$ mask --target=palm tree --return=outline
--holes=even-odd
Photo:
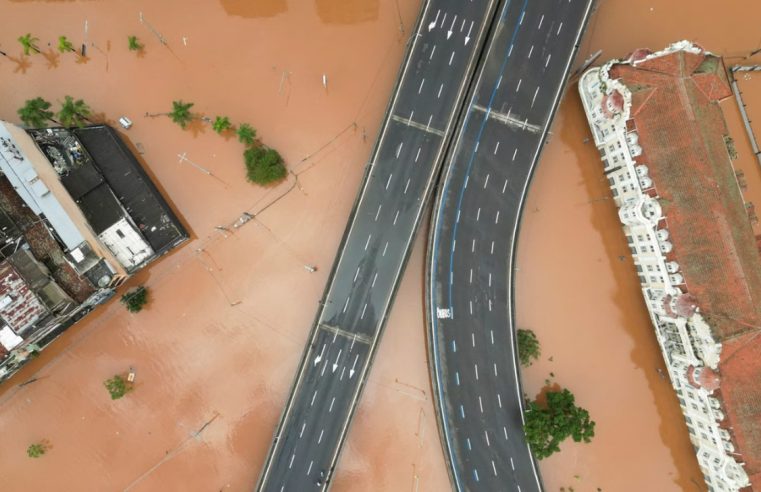
[[[24,106],[17,111],[20,118],[25,125],[32,128],[39,128],[47,126],[47,121],[55,121],[53,119],[54,113],[49,110],[51,103],[38,96],[37,98],[26,100]]]
[[[217,133],[221,134],[231,129],[232,125],[229,118],[226,116],[217,116],[214,121],[212,125],[213,130]]]
[[[75,50],[73,45],[66,36],[59,36],[58,41],[58,51],[62,53],[67,52],[74,52]]]
[[[189,111],[194,105],[194,103],[184,103],[182,100],[173,101],[173,110],[168,114],[174,122],[181,126],[184,130],[188,124],[194,119],[194,115]]]
[[[130,51],[139,51],[143,50],[144,46],[138,39],[136,36],[128,36],[128,47]]]
[[[81,99],[75,100],[70,96],[65,96],[65,99],[58,114],[58,117],[62,125],[66,127],[71,127],[75,126],[82,127],[88,119],[91,113],[90,107]]]
[[[40,40],[37,38],[32,36],[31,33],[28,33],[17,38],[17,39],[22,46],[23,47],[24,55],[29,55],[31,50],[37,53],[41,52],[35,44]]]
[[[242,123],[238,128],[236,133],[240,142],[248,146],[254,145],[256,138],[256,131],[251,125],[247,123]]]

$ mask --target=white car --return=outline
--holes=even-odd
[[[132,124],[133,124],[131,120],[125,116],[121,116],[118,120],[120,124],[124,129],[128,129],[131,128]]]

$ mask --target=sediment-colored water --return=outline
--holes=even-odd
[[[248,491],[256,479],[287,392],[401,60],[405,33],[409,33],[420,3],[416,0],[380,1],[290,0],[195,2],[124,2],[0,0],[4,28],[0,37],[0,94],[0,117],[12,120],[24,99],[39,96],[58,101],[66,94],[82,98],[111,122],[127,114],[136,124],[125,134],[144,151],[145,164],[193,234],[191,242],[138,275],[131,284],[146,283],[153,298],[145,311],[133,316],[113,301],[74,327],[0,389],[3,490]],[[546,378],[571,388],[598,423],[596,440],[590,445],[564,444],[562,453],[541,463],[547,491],[571,486],[578,491],[700,490],[702,482],[671,389],[656,373],[660,358],[594,148],[586,142],[586,124],[573,86],[567,94],[532,187],[521,235],[518,280],[518,321],[540,334],[544,359],[525,372],[527,393],[536,395]],[[426,361],[422,298],[423,244],[418,240],[336,475],[334,490],[440,491],[449,489],[430,392]],[[758,31],[752,28],[761,8],[748,1],[723,5],[719,16],[714,2],[603,0],[591,25],[579,58],[602,47],[606,59],[645,45],[657,49],[674,40],[691,37],[721,55],[743,56],[758,47]],[[263,141],[279,149],[298,177],[269,190],[244,183],[240,145],[197,124],[185,133],[164,117],[146,118],[143,114],[166,112],[175,98],[195,102],[197,111],[255,125]],[[137,388],[120,401],[110,401],[101,381],[132,366],[137,370]],[[59,34],[88,46],[86,59],[52,51]],[[29,31],[39,38],[44,54],[22,58],[15,38]],[[257,212],[283,194],[283,198],[240,229],[224,232],[244,211]],[[46,438],[53,448],[38,461],[25,457],[27,445]],[[142,56],[126,51],[126,36],[137,35],[147,44]],[[318,265],[317,273],[308,273],[303,265]],[[747,176],[755,178],[757,167],[748,166]],[[209,176],[177,154],[214,174]]]
[[[533,398],[548,380],[573,390],[580,405],[588,409],[597,423],[596,436],[591,444],[564,443],[561,453],[542,461],[540,466],[547,490],[573,489],[579,491],[705,490],[675,395],[668,381],[662,379],[656,370],[665,368],[655,340],[628,249],[602,172],[599,156],[591,141],[575,85],[570,85],[530,191],[519,244],[517,297],[518,324],[536,331],[542,343],[542,360],[524,372],[525,390]],[[612,0],[601,2],[580,51],[579,62],[598,49],[603,49],[601,62],[644,46],[657,50],[678,39],[693,39],[707,49],[727,57],[727,65],[737,63],[761,43],[753,18],[761,14],[761,6],[750,1],[717,4],[705,1],[658,1],[639,3]],[[741,158],[735,164],[745,170],[750,192],[761,184],[758,167],[753,162],[733,100],[722,103]]]
[[[123,114],[135,121],[126,136],[143,151],[145,164],[193,234],[192,241],[138,275],[131,284],[146,283],[152,298],[145,311],[131,316],[117,301],[100,308],[62,336],[38,358],[0,388],[0,433],[3,437],[0,473],[6,491],[37,490],[63,491],[250,490],[257,477],[285,399],[400,63],[408,33],[418,13],[418,0],[356,2],[350,10],[333,1],[226,1],[218,2],[101,2],[0,2],[4,28],[0,34],[0,79],[0,116],[13,121],[24,99],[40,96],[55,101],[67,94],[82,98],[112,123]],[[405,282],[335,479],[335,490],[445,490],[447,482],[428,386],[421,301],[422,277],[411,275]],[[245,183],[240,144],[198,124],[183,132],[166,117],[147,117],[143,114],[166,112],[175,98],[196,103],[193,109],[212,117],[221,114],[256,127],[263,142],[280,150],[290,169],[299,175],[274,188],[259,188]],[[110,401],[102,381],[133,366],[137,372],[137,387],[122,400]],[[87,43],[87,59],[53,51],[58,35],[66,35],[77,45]],[[15,37],[28,32],[39,38],[43,55],[22,57]],[[26,457],[26,446],[45,438],[53,447],[38,461]],[[243,212],[257,213],[280,196],[285,196],[238,230],[230,227]],[[144,54],[127,51],[127,35],[138,35],[146,46]],[[422,271],[422,249],[418,248],[410,267]],[[304,265],[317,265],[318,272],[309,274]],[[18,384],[37,377],[36,382],[22,387]]]

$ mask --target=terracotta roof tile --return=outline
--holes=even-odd
[[[662,206],[674,248],[673,256],[679,263],[689,293],[694,297],[716,338],[723,346],[719,370],[721,381],[720,391],[727,419],[726,424],[733,429],[738,451],[755,490],[761,490],[761,258],[724,140],[728,132],[718,101],[730,94],[723,62],[715,57],[681,52],[637,63],[637,67],[618,65],[611,67],[611,77],[620,79],[632,92],[633,105],[631,116],[644,152],[636,161],[647,164]]]

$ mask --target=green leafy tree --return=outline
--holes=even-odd
[[[546,396],[546,405],[542,406],[534,400],[526,403],[524,431],[528,442],[534,455],[539,459],[543,459],[559,451],[560,444],[570,436],[575,442],[590,442],[594,435],[595,423],[590,418],[588,411],[575,405],[575,397],[569,390],[563,389],[559,391],[547,391]]]
[[[518,351],[520,362],[522,366],[527,367],[531,365],[540,355],[540,347],[539,342],[534,332],[530,330],[519,329],[517,333]]]
[[[249,181],[259,184],[264,185],[270,184],[281,180],[286,177],[287,172],[282,159],[278,152],[271,148],[257,147],[253,147],[247,149],[244,153],[244,157],[247,170],[247,177]]]
[[[256,141],[256,131],[251,125],[247,123],[242,123],[238,128],[236,132],[239,141],[245,145],[250,147],[254,145]]]
[[[221,134],[231,129],[232,125],[229,118],[226,116],[217,116],[211,125],[213,129],[216,133]]]
[[[19,108],[17,112],[21,120],[27,127],[36,128],[41,128],[47,126],[48,121],[53,121],[54,112],[50,111],[51,103],[39,97],[25,101],[24,107]]]
[[[142,286],[138,286],[121,296],[121,302],[125,305],[128,311],[135,313],[141,311],[144,306],[148,301],[148,291],[146,287]]]
[[[34,443],[29,445],[27,449],[27,455],[31,458],[38,458],[42,456],[46,453],[47,449],[47,445],[43,442]]]
[[[140,51],[144,49],[144,45],[138,40],[137,36],[130,35],[132,36],[128,36],[128,47],[130,51],[134,51],[136,52]]]
[[[62,53],[69,52],[74,52],[75,50],[73,45],[66,36],[58,36],[58,51]]]
[[[71,127],[75,126],[82,127],[88,119],[91,113],[91,109],[83,100],[79,99],[75,100],[70,96],[66,96],[58,113],[58,118],[61,124],[66,127]]]
[[[104,385],[109,393],[112,400],[119,399],[126,395],[126,393],[132,390],[132,386],[125,378],[120,375],[116,375],[111,378],[104,381]]]
[[[168,114],[172,120],[182,128],[185,129],[190,122],[194,119],[194,115],[189,111],[194,105],[194,103],[185,103],[181,100],[173,101],[173,110]]]
[[[31,35],[31,32],[26,34],[18,37],[17,40],[22,46],[24,54],[28,56],[31,50],[37,53],[41,52],[37,46],[39,39]]]

